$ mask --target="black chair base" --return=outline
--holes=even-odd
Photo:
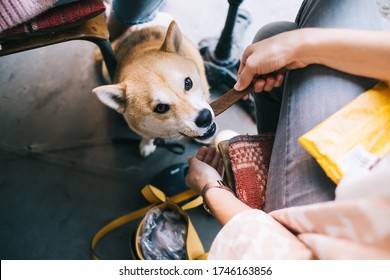
[[[233,87],[236,82],[238,69],[243,49],[240,44],[246,29],[251,22],[250,14],[246,11],[238,8],[242,1],[242,0],[235,1],[233,0],[229,0],[229,9],[224,28],[221,34],[220,38],[206,38],[199,42],[199,49],[204,61],[208,81],[211,87],[221,86],[221,84],[227,86],[229,89]],[[254,101],[252,97],[247,100],[242,100],[238,103],[249,115],[255,122],[255,110]]]

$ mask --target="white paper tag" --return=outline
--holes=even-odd
[[[354,171],[355,172],[364,169],[365,171],[369,169],[376,164],[379,159],[379,157],[373,154],[368,152],[360,143],[349,152],[338,160],[337,163],[340,168],[344,174]]]

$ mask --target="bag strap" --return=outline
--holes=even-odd
[[[133,221],[141,218],[156,204],[166,202],[167,198],[163,192],[157,188],[151,185],[146,185],[141,191],[145,198],[152,204],[119,217],[110,222],[106,225],[101,228],[94,236],[91,241],[92,257],[93,259],[97,260],[101,259],[97,255],[95,249],[99,241],[106,235],[116,229],[124,225]],[[202,198],[190,189],[174,196],[169,199],[171,201],[178,204],[192,198],[192,197],[197,196],[195,199],[185,204],[182,208],[184,210],[188,210],[196,207],[202,204]]]

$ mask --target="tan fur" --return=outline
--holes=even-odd
[[[113,45],[118,63],[116,74],[112,85],[102,86],[94,89],[95,93],[103,103],[116,110],[123,115],[130,128],[139,134],[144,138],[141,144],[141,154],[146,156],[153,152],[156,146],[152,145],[152,140],[158,137],[172,139],[179,139],[184,135],[192,137],[207,135],[210,130],[211,123],[206,127],[200,127],[195,124],[201,110],[209,109],[214,119],[214,115],[208,103],[210,94],[202,59],[197,48],[185,37],[181,33],[176,23],[172,21],[168,29],[161,27],[151,27],[132,32],[118,40]],[[161,114],[154,112],[157,104],[169,104],[169,111]],[[189,77],[192,81],[193,87],[189,90],[185,90],[184,81]],[[105,67],[103,67],[104,76],[108,79]]]

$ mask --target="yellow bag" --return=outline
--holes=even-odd
[[[166,197],[162,191],[151,185],[146,185],[141,191],[144,197],[152,204],[141,209],[131,212],[116,219],[100,229],[95,235],[92,240],[91,246],[93,259],[100,259],[96,254],[95,250],[100,239],[110,232],[122,226],[135,220],[143,218],[147,212],[154,208],[165,209],[169,209],[177,212],[184,218],[187,228],[187,232],[185,242],[186,259],[191,260],[202,260],[207,259],[207,254],[197,233],[188,215],[185,211],[196,207],[203,204],[202,197],[198,196],[195,192],[189,189],[170,198]],[[139,224],[133,240],[132,241],[131,252],[134,259],[144,260],[141,248],[137,241],[144,221],[143,219]],[[188,202],[183,206],[179,206],[178,203],[184,202],[195,197],[196,198]]]
[[[390,90],[388,82],[381,82],[371,89],[360,95],[334,114],[298,139],[299,143],[314,157],[329,177],[337,184],[346,173],[352,172],[356,172],[361,168],[370,168],[382,158],[390,152]]]

